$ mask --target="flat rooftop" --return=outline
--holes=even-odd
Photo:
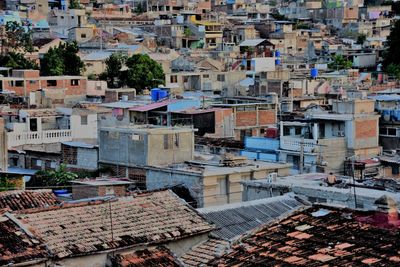
[[[275,181],[268,181],[268,179],[243,181],[241,183],[247,186],[265,188],[287,188],[296,193],[303,195],[317,194],[319,191],[322,198],[323,197],[334,199],[341,199],[348,198],[350,194],[353,194],[352,177],[342,176],[336,176],[338,180],[342,180],[342,183],[332,186],[326,186],[325,180],[329,174],[321,173],[309,173],[307,174],[302,174],[283,177],[277,177]],[[361,197],[377,199],[386,195],[393,198],[395,200],[400,203],[400,194],[397,192],[393,192],[371,188],[362,183],[355,182],[356,188],[356,193],[357,197]]]

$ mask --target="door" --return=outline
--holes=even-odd
[[[30,118],[30,131],[36,132],[37,130],[37,118]]]

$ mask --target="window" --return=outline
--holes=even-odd
[[[31,84],[35,84],[37,82],[33,80],[30,80],[29,83]]]
[[[395,136],[396,136],[396,129],[394,128],[389,128],[387,129],[388,131],[388,135]]]
[[[57,80],[47,80],[47,86],[50,86],[48,87],[53,86],[57,86]]]
[[[64,16],[59,17],[62,19],[64,19]]]
[[[79,80],[78,79],[74,79],[72,80],[71,81],[71,86],[75,86],[79,85]]]
[[[295,127],[295,135],[301,135],[301,127]]]
[[[23,87],[24,85],[24,81],[16,81],[15,84],[16,87]]]
[[[204,74],[203,77],[204,78],[209,78],[209,75],[208,74]]]
[[[221,196],[225,196],[227,193],[227,178],[225,177],[223,178],[221,178],[217,179],[218,186],[217,191],[217,195]]]
[[[143,139],[142,135],[138,134],[132,134],[131,140],[132,139],[134,141],[139,141],[143,140]]]
[[[81,125],[87,125],[88,123],[88,116],[81,116]]]
[[[81,34],[81,38],[86,38],[86,34]]]
[[[31,158],[31,168],[36,169],[41,169],[42,163],[42,161],[38,159],[34,158]]]
[[[290,128],[288,127],[283,126],[283,135],[285,136],[289,136],[290,134]]]
[[[171,75],[170,78],[170,83],[177,83],[177,75]]]
[[[217,77],[217,81],[224,82],[225,82],[225,75],[223,74],[218,74]]]

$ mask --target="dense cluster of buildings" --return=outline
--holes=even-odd
[[[382,1],[350,1],[224,0],[220,1],[174,0],[121,1],[113,0],[5,0],[0,2],[0,49],[2,57],[15,49],[7,45],[9,23],[20,24],[29,35],[34,48],[23,55],[39,65],[45,54],[62,44],[76,42],[85,70],[79,75],[44,76],[38,69],[25,69],[0,63],[0,266],[330,266],[395,266],[400,264],[398,203],[400,199],[400,85],[397,78],[384,71],[383,61],[388,37],[397,18],[394,6]],[[161,66],[165,75],[158,88],[116,87],[101,79],[114,52],[127,56],[146,54]],[[327,184],[328,175],[335,175],[336,185]]]

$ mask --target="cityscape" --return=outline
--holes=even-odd
[[[306,266],[400,266],[400,1],[393,0],[10,0],[0,0],[0,266],[65,267],[103,267]]]

